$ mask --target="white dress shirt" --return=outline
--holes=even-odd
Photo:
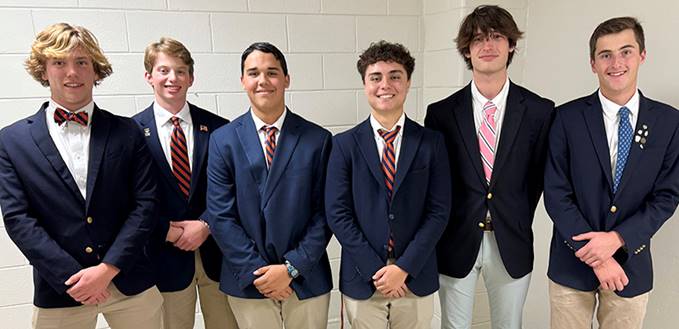
[[[602,111],[608,146],[611,164],[612,176],[614,178],[617,160],[618,142],[618,131],[620,119],[618,113],[619,109],[624,106],[630,110],[631,114],[629,118],[633,133],[635,129],[639,111],[639,92],[637,90],[630,100],[625,105],[619,105],[608,99],[599,90],[598,94],[602,107],[603,111]]]
[[[84,199],[86,199],[87,177],[88,171],[90,138],[91,132],[91,123],[94,106],[94,102],[92,101],[83,107],[73,112],[87,112],[89,117],[87,127],[73,121],[66,121],[60,125],[55,122],[54,115],[56,108],[61,108],[65,110],[66,108],[58,104],[54,100],[50,100],[46,111],[46,120],[49,133],[60,155],[76,183]]]
[[[401,127],[394,140],[394,153],[395,158],[394,169],[397,169],[400,152],[401,143],[404,129],[405,113],[402,114],[394,126],[390,130],[384,127],[376,120],[372,114],[370,116],[370,122],[374,135],[375,140],[377,147],[380,161],[381,161],[386,143],[378,131],[380,129],[387,131],[393,131],[397,126]]]
[[[266,145],[267,133],[261,128],[270,127],[276,127],[277,129],[274,135],[276,145],[278,145],[278,141],[282,130],[283,125],[287,112],[287,106],[283,112],[280,116],[273,124],[269,125],[263,122],[260,118],[256,116],[251,108],[250,112],[255,125],[262,149],[263,154],[266,159]],[[274,152],[274,158],[275,156],[275,150]]]
[[[190,169],[192,170],[193,160],[193,148],[194,144],[193,131],[193,125],[190,110],[187,102],[185,103],[182,109],[175,115],[165,109],[156,102],[154,102],[153,107],[155,121],[160,143],[169,165],[172,166],[171,151],[171,146],[172,132],[174,128],[171,118],[175,116],[180,118],[180,125],[184,133],[187,145],[187,149],[189,160]]]
[[[496,150],[499,143],[500,135],[505,112],[509,88],[509,80],[507,76],[506,81],[499,93],[492,99],[485,98],[478,89],[474,81],[472,81],[471,85],[472,101],[474,117],[475,129],[477,134],[483,120],[483,106],[490,100],[497,108],[495,115],[496,129],[495,127],[496,135],[496,145],[494,145]]]

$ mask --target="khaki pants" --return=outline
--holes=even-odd
[[[422,297],[416,296],[412,292],[408,292],[405,297],[399,298],[387,298],[378,291],[376,291],[368,300],[357,300],[343,295],[343,301],[347,312],[347,316],[352,329],[372,329],[379,328],[402,329],[430,329],[433,316],[434,301],[433,294]]]
[[[327,328],[328,311],[330,298],[330,293],[319,296],[303,300],[299,300],[295,292],[285,300],[280,302],[269,299],[248,299],[229,296],[228,300],[234,313],[240,329],[304,329],[308,328],[313,329]]]
[[[108,288],[111,295],[104,303],[93,305],[86,305],[74,307],[56,308],[34,308],[32,325],[34,329],[95,329],[98,314],[102,313],[111,329],[159,329],[161,325],[161,311],[162,297],[158,290],[155,286],[141,293],[131,296],[125,296],[116,288],[114,284],[110,284]]]
[[[199,252],[195,251],[195,275],[189,286],[183,290],[175,292],[168,292],[162,293],[164,301],[162,310],[163,318],[163,329],[194,329],[194,324],[197,295],[199,295],[200,304],[206,329],[238,329],[237,324],[227,300],[227,295],[223,294],[219,289],[219,282],[213,281],[206,275]]]
[[[649,293],[644,294],[631,298],[620,297],[610,290],[582,291],[560,285],[550,280],[549,286],[551,321],[551,329],[591,329],[595,311],[600,329],[642,329]],[[598,295],[599,307],[595,309]]]

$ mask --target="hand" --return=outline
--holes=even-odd
[[[600,282],[600,288],[608,290],[619,291],[623,290],[625,286],[629,283],[629,280],[622,268],[615,259],[610,258],[597,267],[593,268],[595,274]]]
[[[402,297],[400,292],[402,292],[405,296],[405,291],[398,291],[400,290],[405,283],[408,274],[395,264],[391,264],[383,267],[374,274],[372,278],[375,286],[379,292],[386,296],[398,296]]]
[[[256,270],[253,275],[261,276],[254,280],[253,283],[260,293],[269,298],[277,300],[283,300],[290,296],[292,292],[290,285],[292,278],[288,275],[287,266],[280,264],[276,265],[270,265],[262,267]]]
[[[405,283],[402,286],[396,289],[389,294],[385,295],[386,297],[391,298],[398,298],[405,297],[405,296],[409,291]]]
[[[75,300],[84,304],[95,304],[105,301],[109,295],[107,288],[111,281],[120,271],[117,267],[104,263],[83,269],[71,276],[64,284],[71,286],[66,292]]]
[[[170,225],[168,232],[166,236],[166,241],[174,244],[181,236],[183,234],[183,230],[181,227]]]
[[[618,249],[624,245],[624,242],[618,233],[614,231],[609,232],[589,232],[577,235],[573,237],[573,240],[580,241],[589,240],[586,245],[579,249],[574,255],[591,267],[597,267],[610,258]]]
[[[205,224],[198,220],[189,220],[187,221],[174,221],[169,224],[172,226],[183,229],[183,233],[174,244],[179,249],[187,251],[194,251],[199,248],[209,235],[210,231]]]

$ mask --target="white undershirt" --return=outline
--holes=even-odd
[[[67,111],[66,108],[58,104],[54,100],[50,100],[46,111],[46,120],[49,133],[60,155],[76,183],[83,198],[86,199],[87,176],[88,172],[90,136],[91,132],[91,123],[94,106],[94,102],[92,101],[83,107],[75,111],[74,113],[86,111],[89,117],[87,127],[73,121],[66,121],[60,125],[55,122],[54,115],[57,107],[61,108]]]
[[[625,105],[619,105],[608,99],[599,90],[598,94],[602,107],[603,111],[602,111],[608,146],[611,164],[612,176],[615,177],[615,167],[617,162],[618,140],[618,131],[620,119],[618,113],[620,108],[624,106],[630,110],[630,121],[633,131],[635,130],[639,109],[639,92],[637,90],[630,100]]]
[[[172,123],[171,118],[175,116],[180,118],[180,125],[184,133],[187,145],[187,149],[189,160],[190,169],[192,169],[193,161],[193,148],[194,144],[193,137],[193,125],[190,110],[187,102],[185,103],[182,109],[175,115],[165,109],[156,102],[154,102],[153,107],[155,122],[158,133],[159,140],[167,161],[171,168],[172,164],[171,153],[171,145],[172,133],[174,126]]]
[[[397,126],[401,127],[394,140],[394,154],[395,158],[394,169],[397,169],[399,156],[404,127],[405,117],[405,113],[402,114],[394,126],[389,129],[382,126],[375,118],[371,113],[370,118],[370,122],[373,132],[378,151],[379,159],[381,161],[386,143],[378,131],[380,129],[387,131],[393,131]]]
[[[266,157],[266,145],[267,133],[261,128],[268,127],[276,127],[277,129],[274,136],[276,145],[278,145],[278,141],[282,130],[283,125],[287,112],[287,108],[285,108],[283,112],[277,120],[273,124],[269,125],[263,122],[260,118],[256,116],[252,109],[250,111],[252,118],[254,122],[262,149],[265,159]],[[275,158],[275,152],[274,155]]]

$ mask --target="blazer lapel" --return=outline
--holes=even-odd
[[[471,83],[465,87],[463,100],[461,106],[453,109],[453,113],[456,118],[456,122],[469,156],[474,169],[480,181],[486,187],[485,174],[483,171],[483,167],[478,144],[478,139],[474,120],[471,90]]]
[[[54,143],[51,137],[47,126],[45,110],[49,104],[46,101],[38,112],[32,117],[31,134],[34,141],[43,155],[48,161],[57,174],[62,180],[69,190],[83,203],[85,202],[75,181]]]
[[[144,135],[147,140],[147,144],[150,152],[161,173],[163,178],[169,182],[175,192],[184,199],[183,193],[180,190],[164,152],[160,143],[160,137],[158,133],[153,110],[153,104],[142,112],[142,117],[140,121]]]
[[[523,103],[524,100],[518,89],[510,81],[510,85],[507,98],[499,143],[497,146],[493,170],[493,174],[491,176],[490,186],[493,187],[498,177],[496,174],[500,172],[506,160],[511,152],[512,148],[520,127],[526,107]]]
[[[297,116],[289,110],[288,111],[279,136],[270,170],[265,185],[263,197],[261,201],[261,207],[264,208],[271,196],[291,158],[298,143],[301,133],[299,127],[300,122]]]
[[[612,174],[611,163],[608,144],[607,142],[603,118],[601,104],[598,98],[598,94],[596,92],[589,97],[590,98],[586,101],[589,106],[585,108],[583,113],[588,130],[600,164],[601,168],[604,172],[606,178],[609,185],[609,191],[613,192]]]
[[[198,185],[200,176],[203,169],[203,164],[207,157],[207,152],[210,134],[209,126],[202,115],[200,115],[199,111],[195,110],[193,105],[189,104],[193,126],[193,134],[194,138],[193,149],[193,164],[190,194],[190,198],[191,198]]]
[[[91,198],[98,174],[98,172],[102,164],[102,159],[108,140],[110,125],[110,118],[95,105],[92,116],[90,138],[89,159],[87,179],[86,198],[86,209],[89,209]]]
[[[410,168],[419,147],[422,135],[422,128],[417,125],[408,118],[406,116],[399,155],[397,162],[396,177],[395,176],[394,187],[392,197],[397,193],[399,188]]]
[[[638,163],[643,154],[644,150],[640,148],[638,143],[636,143],[633,139],[627,161],[623,173],[616,197],[622,193],[620,193],[631,179],[632,181],[633,174]],[[653,111],[652,105],[648,101],[642,94],[640,94],[638,119],[633,135],[636,135],[636,132],[641,129],[643,125],[646,125],[650,133],[653,133],[652,128],[657,118],[657,111]]]
[[[236,133],[243,149],[250,164],[249,168],[254,180],[258,186],[259,194],[263,195],[265,185],[267,178],[267,169],[262,147],[253,121],[250,112],[248,111],[241,117],[236,128]]]
[[[381,164],[377,147],[375,140],[374,133],[370,124],[370,119],[365,120],[353,134],[355,141],[358,146],[361,153],[366,162],[366,164],[376,181],[382,186],[386,187],[384,181],[384,174],[381,170]]]

